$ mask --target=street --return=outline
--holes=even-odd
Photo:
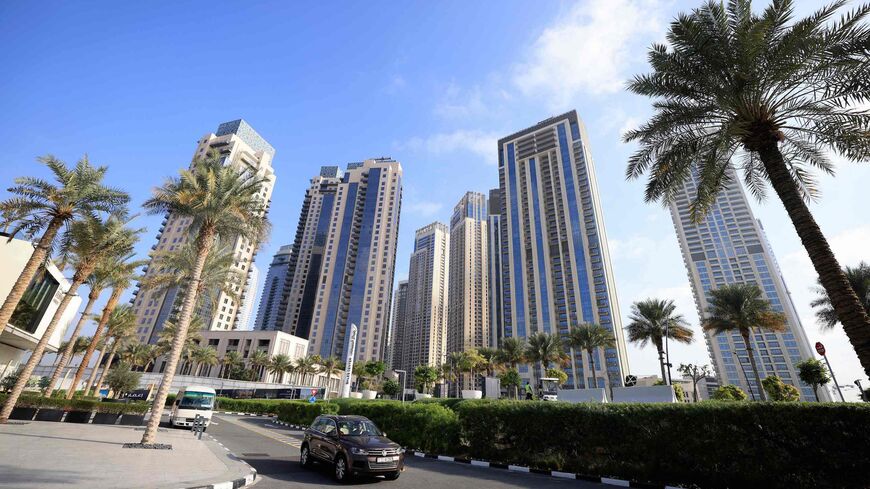
[[[332,477],[331,467],[321,464],[310,470],[299,466],[299,448],[302,436],[301,432],[274,424],[271,418],[224,415],[216,414],[207,432],[225,446],[229,451],[255,468],[258,472],[257,489],[268,489],[305,487],[338,486]],[[510,487],[561,488],[601,488],[609,486],[578,480],[565,480],[537,474],[510,472],[506,470],[476,467],[465,464],[440,461],[411,456],[406,458],[406,469],[397,481],[386,481],[382,479],[360,478],[353,481],[352,485],[381,485],[384,489],[401,488],[473,488],[478,489]]]

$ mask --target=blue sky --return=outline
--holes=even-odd
[[[110,165],[109,182],[129,190],[136,206],[147,198],[152,187],[190,162],[196,140],[225,121],[243,117],[277,149],[274,167],[278,178],[271,209],[274,230],[256,259],[263,278],[274,250],[291,241],[307,181],[322,166],[389,154],[404,164],[405,184],[396,277],[405,278],[414,230],[434,220],[446,221],[454,204],[466,190],[482,191],[497,186],[496,139],[565,110],[576,109],[588,127],[624,318],[633,300],[649,296],[672,297],[695,326],[698,319],[668,212],[642,202],[642,182],[626,182],[622,174],[632,146],[620,142],[620,133],[650,115],[648,101],[624,92],[624,79],[646,69],[645,50],[651,41],[663,40],[668,20],[700,2],[668,0],[591,0],[579,2],[260,2],[169,2],[145,5],[126,2],[2,3],[0,11],[0,115],[0,132],[6,140],[0,162],[0,185],[5,189],[16,176],[46,174],[33,158],[49,152],[71,163],[86,152],[94,163]],[[752,204],[764,224],[812,342],[824,340],[842,384],[864,375],[842,331],[820,333],[808,304],[813,297],[814,274],[778,200]],[[837,178],[822,178],[823,198],[811,207],[843,264],[870,259],[863,244],[870,240],[870,224],[859,208],[859,183],[870,177],[869,166],[841,165]],[[644,374],[657,372],[655,352],[630,348],[631,372]],[[709,362],[702,340],[690,346],[673,348],[674,362]],[[151,229],[139,247],[143,255],[153,243],[160,217],[144,216],[139,221]],[[801,13],[815,7],[815,1],[797,2]]]

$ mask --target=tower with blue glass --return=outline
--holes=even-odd
[[[568,376],[566,388],[621,386],[629,368],[602,212],[598,194],[594,168],[585,129],[575,110],[549,119],[498,140],[501,211],[500,215],[501,323],[495,333],[496,337],[527,337],[537,332],[566,336],[571,326],[586,322],[599,324],[614,333],[615,347],[594,351],[595,371],[590,373],[585,352],[575,351],[566,372]],[[527,378],[531,375],[527,370],[520,373]]]
[[[794,365],[802,360],[813,357],[811,347],[760,221],[755,219],[745,193],[733,168],[728,168],[728,174],[731,183],[718,195],[714,204],[701,222],[694,222],[691,217],[691,204],[697,194],[698,173],[695,169],[670,204],[671,214],[694,295],[699,317],[704,318],[709,305],[710,290],[729,284],[742,283],[757,284],[773,308],[786,316],[787,330],[779,333],[755,331],[751,339],[761,379],[774,374],[800,390],[802,400],[814,400],[812,388],[800,382]],[[734,384],[758,399],[759,387],[755,381],[742,337],[737,332],[714,334],[708,331],[705,336],[709,353],[720,384]],[[819,395],[822,400],[831,400],[827,389],[819,389]]]

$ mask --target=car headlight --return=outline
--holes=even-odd
[[[366,455],[368,454],[367,450],[360,448],[355,447],[351,447],[351,453],[355,455]]]

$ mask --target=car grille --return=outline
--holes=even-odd
[[[401,454],[399,449],[392,448],[390,449],[378,449],[368,450],[367,454],[370,456],[376,456],[380,457],[385,456],[393,456]]]
[[[380,463],[370,461],[369,464],[369,468],[372,469],[387,469],[396,468],[398,463],[396,460],[396,462],[392,462]]]

